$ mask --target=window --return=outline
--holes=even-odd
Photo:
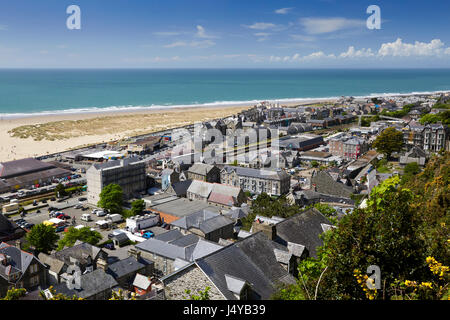
[[[30,273],[36,273],[38,270],[38,266],[36,263],[30,266]]]
[[[35,286],[39,284],[39,275],[37,275],[30,278],[30,285],[31,287]]]

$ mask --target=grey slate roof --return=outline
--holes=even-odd
[[[42,264],[37,258],[30,253],[28,253],[17,248],[9,245],[5,243],[0,243],[0,254],[3,257],[9,256],[9,261],[8,266],[3,266],[5,265],[0,264],[0,277],[8,279],[10,274],[20,272],[23,274],[25,273],[32,262],[35,261],[38,263]]]
[[[317,257],[317,247],[322,246],[324,242],[320,239],[319,235],[323,233],[322,223],[332,225],[332,223],[315,208],[311,208],[311,209],[295,215],[283,221],[276,224],[276,237],[275,241],[287,247],[288,242],[299,244],[305,246],[308,251],[310,256]]]
[[[81,281],[81,289],[69,289],[66,284],[67,283],[62,283],[54,287],[56,293],[61,293],[66,295],[70,297],[74,295],[82,298],[87,299],[99,293],[113,288],[118,285],[115,279],[110,275],[106,273],[101,269],[97,269],[93,271],[85,274],[80,277]]]
[[[74,258],[83,264],[87,263],[87,257],[90,256],[93,262],[101,252],[106,255],[106,254],[102,249],[83,242],[77,240],[74,246],[55,252],[52,256],[59,260],[64,261],[68,265],[72,264],[70,258]]]
[[[200,163],[195,163],[189,168],[188,172],[205,176],[216,166],[208,164]]]
[[[187,230],[191,228],[195,228],[199,229],[206,234],[230,224],[233,224],[233,221],[223,216],[205,209],[194,213],[190,215],[181,218],[171,223],[173,225],[181,228]]]
[[[269,299],[276,290],[277,286],[280,282],[289,283],[295,283],[295,279],[287,273],[287,272],[277,261],[274,253],[274,249],[286,250],[284,247],[270,240],[261,232],[259,232],[200,259],[196,260],[196,264],[208,277],[225,297],[230,300],[237,300],[229,286],[235,291],[234,287],[230,282],[231,277],[248,282],[256,296],[252,297],[254,299]]]
[[[352,188],[341,183],[335,181],[329,173],[325,171],[316,171],[311,178],[311,185],[315,185],[317,192],[325,194],[343,197],[350,198],[350,196],[353,192]]]
[[[282,170],[255,169],[251,168],[240,167],[232,166],[224,166],[223,170],[228,173],[236,172],[237,175],[240,176],[256,178],[265,179],[276,180],[280,180],[289,178],[288,174]]]
[[[188,261],[190,261],[192,257],[192,253],[195,248],[195,244],[193,244],[183,247],[153,238],[154,239],[149,239],[140,243],[136,245],[136,248],[145,251],[152,253],[174,260],[178,258]]]
[[[137,272],[138,271],[145,267],[145,265],[139,262],[133,257],[131,257],[131,256],[127,258],[116,262],[109,265],[107,270],[106,272],[111,275],[114,279],[120,278],[126,275]]]
[[[44,253],[39,253],[38,257],[40,261],[46,265],[48,265],[50,270],[58,274],[62,271],[65,264],[64,263],[64,262]]]

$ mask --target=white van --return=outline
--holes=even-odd
[[[81,220],[84,221],[92,221],[91,216],[89,213],[85,213],[81,216]]]
[[[102,210],[96,210],[95,214],[99,217],[105,216],[106,214],[107,213]]]

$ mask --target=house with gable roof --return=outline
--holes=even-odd
[[[46,274],[45,267],[41,261],[32,254],[24,251],[17,247],[1,242],[0,245],[0,297],[6,296],[7,291],[12,288],[24,288],[28,291],[32,291],[39,287],[45,287],[46,283]]]

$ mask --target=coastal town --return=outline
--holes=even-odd
[[[20,299],[45,300],[77,298],[88,300],[183,300],[190,299],[231,300],[274,300],[282,288],[296,285],[302,278],[300,264],[322,258],[325,235],[339,228],[339,221],[355,211],[370,207],[375,191],[398,177],[402,179],[421,172],[433,158],[447,154],[450,150],[449,112],[450,92],[437,93],[362,97],[345,97],[332,101],[285,105],[275,101],[264,101],[229,116],[100,143],[60,152],[0,162],[0,298],[22,289]]]

